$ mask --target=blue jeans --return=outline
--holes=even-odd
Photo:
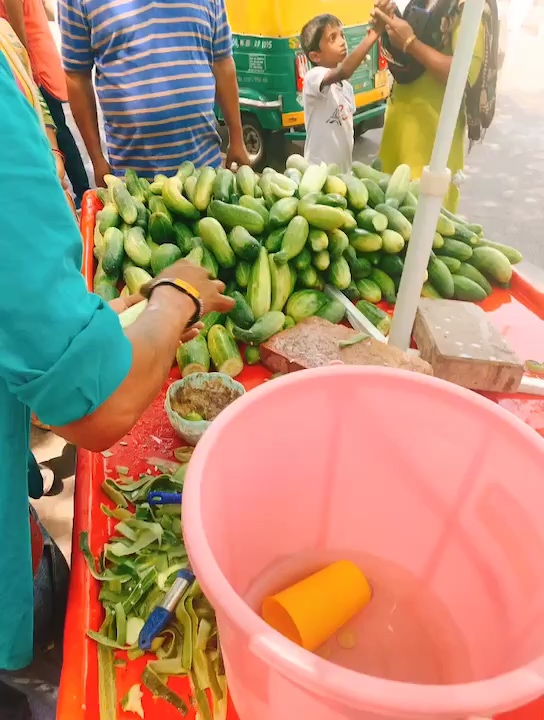
[[[61,552],[42,526],[40,525],[45,541],[44,553],[34,581],[34,660],[28,667],[16,672],[0,671],[0,720],[55,720],[59,685],[62,665],[63,631],[67,600],[69,577],[69,568]]]

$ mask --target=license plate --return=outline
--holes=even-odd
[[[387,71],[385,70],[381,70],[376,73],[375,78],[375,88],[380,88],[386,85],[387,85]]]

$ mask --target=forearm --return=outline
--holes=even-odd
[[[411,44],[408,49],[409,54],[429,71],[434,78],[445,85],[448,80],[452,61],[452,57],[444,54],[416,39]]]
[[[225,123],[229,131],[229,136],[231,143],[233,140],[242,140],[242,129],[239,99],[239,91],[234,61],[232,57],[214,63],[213,70],[216,82],[216,93],[217,101],[221,109]]]
[[[58,146],[57,137],[55,129],[49,126],[46,126],[46,134],[50,145],[52,150],[58,150]]]
[[[132,364],[129,374],[120,386],[95,412],[67,426],[55,429],[56,433],[73,443],[93,451],[101,451],[110,447],[128,432],[159,393],[170,371],[180,339],[194,312],[194,301],[171,288],[157,288],[150,299],[147,308],[137,320],[127,328],[126,333],[132,345]]]
[[[373,46],[377,41],[379,36],[372,28],[366,36],[352,53],[350,53],[340,65],[326,75],[322,85],[330,85],[345,80],[349,80],[353,75],[357,69],[365,60],[367,55]]]
[[[86,73],[66,73],[68,93],[71,110],[86,147],[92,163],[103,158],[98,122],[96,102],[92,81],[91,72]]]
[[[23,0],[5,0],[4,5],[7,19],[12,28],[17,35],[24,46],[28,49],[26,31],[24,19],[24,11]]]

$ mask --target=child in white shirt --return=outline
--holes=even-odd
[[[351,170],[354,139],[353,116],[356,108],[353,88],[348,80],[363,61],[372,47],[378,40],[384,28],[376,22],[355,50],[348,55],[346,41],[341,21],[333,15],[326,14],[315,17],[305,25],[301,33],[301,46],[314,67],[304,77],[303,99],[306,130],[305,159],[312,164],[335,163],[344,174]],[[392,15],[394,4],[389,0],[378,0],[376,5],[388,15]]]

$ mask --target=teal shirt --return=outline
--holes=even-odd
[[[31,561],[27,467],[29,448],[29,422],[31,409],[46,424],[62,426],[77,420],[94,411],[116,390],[128,374],[132,360],[131,344],[125,336],[115,313],[97,296],[88,292],[80,271],[82,258],[81,236],[57,178],[53,157],[36,114],[17,86],[4,56],[0,53],[0,468],[0,669],[18,670],[31,662],[33,654],[33,579]]]

